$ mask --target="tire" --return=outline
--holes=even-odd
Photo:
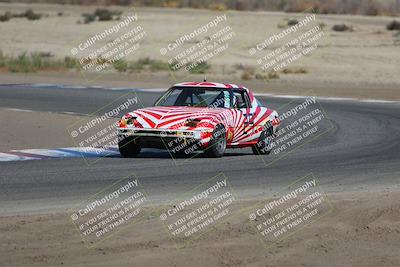
[[[137,157],[141,150],[141,147],[139,143],[137,142],[136,138],[130,137],[122,137],[118,143],[119,151],[123,158],[130,158]]]
[[[185,153],[185,150],[179,150],[175,152],[172,153],[174,154],[176,158],[184,158],[189,156],[189,153]]]
[[[221,125],[217,125],[212,134],[212,136],[210,141],[209,146],[205,151],[205,152],[208,157],[219,158],[217,157],[222,157],[226,149],[226,142],[227,144],[226,138],[226,134],[225,127]]]
[[[271,145],[270,147],[271,142],[271,138],[273,134],[273,132],[272,128],[267,128],[269,129],[264,129],[261,133],[257,142],[258,143],[252,146],[252,150],[255,155],[268,155],[271,153],[272,149]]]

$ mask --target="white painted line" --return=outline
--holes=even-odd
[[[25,112],[35,112],[32,110],[23,109],[13,108],[7,108],[5,109],[10,111]]]
[[[109,90],[115,90],[117,91],[122,90],[120,91],[126,90],[138,92],[163,92],[167,90],[168,89],[162,88],[147,88],[149,89],[141,88],[137,88],[119,87],[113,87],[108,89]],[[107,91],[107,88],[103,88],[106,89]]]
[[[350,98],[332,97],[323,97],[317,96],[315,97],[319,100],[336,101],[350,101],[357,102],[378,103],[389,103],[400,104],[400,101],[383,100],[367,99]],[[313,96],[308,96],[288,95],[282,95],[266,93],[254,93],[255,96],[259,96],[277,98],[284,98],[299,99],[312,97]]]
[[[74,85],[59,85],[58,87],[62,88],[71,89],[84,89],[89,88],[88,86]]]
[[[41,83],[35,83],[31,84],[24,84],[25,86],[40,87],[55,87],[59,86],[57,84]]]
[[[168,89],[166,88],[150,88],[148,89],[138,89],[138,91],[145,92],[164,92]]]
[[[62,114],[72,115],[77,116],[90,116],[91,114],[80,113],[74,112],[62,112]]]

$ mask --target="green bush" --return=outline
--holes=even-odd
[[[34,13],[33,10],[29,9],[24,13],[24,16],[29,20],[37,20],[41,19],[42,15],[43,14]]]
[[[293,26],[298,24],[300,22],[296,19],[291,18],[291,19],[288,20],[287,25],[289,26]]]
[[[76,68],[77,68],[79,64],[77,60],[77,59],[67,56],[64,59],[64,66],[69,69]]]
[[[113,20],[113,14],[115,14],[107,9],[102,9],[100,8],[95,10],[94,15],[98,17],[99,21],[108,21]]]
[[[114,62],[113,63],[113,67],[119,72],[126,72],[128,68],[128,63],[125,61],[121,59],[119,60],[118,60]]]
[[[7,57],[0,53],[0,67],[6,68],[8,71],[15,72],[34,72],[42,70],[58,70],[63,69],[67,67],[66,61],[58,60],[51,60],[49,56],[45,56],[50,53],[46,53],[34,52],[29,54],[25,52],[17,56],[16,58],[12,57]]]
[[[158,71],[167,70],[169,69],[169,65],[167,63],[160,60],[155,60],[148,58],[150,57],[144,57],[146,58],[141,58],[134,62],[131,62],[128,67],[130,70],[135,71],[140,71],[146,68],[146,69],[150,69],[152,71]]]
[[[39,53],[31,53],[31,57],[30,57],[32,68],[35,70],[43,69],[48,66],[46,61],[41,57]]]
[[[35,71],[29,58],[29,57],[26,52],[25,52],[21,54],[15,59],[11,59],[7,62],[7,66],[10,71],[13,72],[31,72]]]
[[[2,68],[6,66],[6,59],[1,50],[0,53],[0,68]]]
[[[3,22],[8,21],[12,18],[12,14],[10,12],[6,12],[2,15],[0,15],[0,22]]]
[[[96,16],[93,14],[88,13],[85,13],[81,15],[84,17],[84,23],[87,24],[95,21],[96,20]]]

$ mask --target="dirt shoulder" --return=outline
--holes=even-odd
[[[67,127],[71,125],[82,117],[71,115],[46,112],[34,112],[23,110],[2,108],[0,111],[0,118],[7,118],[7,123],[8,125],[12,124],[12,127],[5,127],[0,133],[0,138],[2,141],[0,145],[0,151],[2,152],[14,149],[43,148],[54,148],[74,146],[72,140],[67,131]]]
[[[245,216],[238,216],[220,225],[209,233],[184,248],[176,249],[160,223],[158,216],[152,216],[145,219],[144,223],[135,225],[121,232],[92,249],[85,248],[67,213],[0,217],[0,231],[2,238],[0,254],[1,266],[41,266],[45,265],[58,266],[131,266],[134,261],[136,266],[291,266],[399,266],[400,261],[398,241],[400,237],[400,218],[399,209],[400,191],[371,192],[337,194],[328,196],[333,206],[332,212],[320,220],[306,226],[288,238],[273,245],[267,250],[262,244],[258,233],[254,232]],[[252,201],[241,204],[252,205]]]

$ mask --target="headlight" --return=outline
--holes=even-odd
[[[143,128],[143,126],[138,122],[137,117],[135,117],[130,114],[125,114],[119,122],[119,127],[124,128],[128,126],[128,125],[132,125],[136,128]]]
[[[190,127],[197,127],[197,126],[200,122],[202,120],[198,119],[187,119],[185,123],[185,126]]]
[[[201,131],[194,131],[194,138],[197,139],[201,139]]]
[[[127,120],[125,118],[121,118],[123,119],[119,120],[118,124],[120,128],[126,128],[127,124]]]

